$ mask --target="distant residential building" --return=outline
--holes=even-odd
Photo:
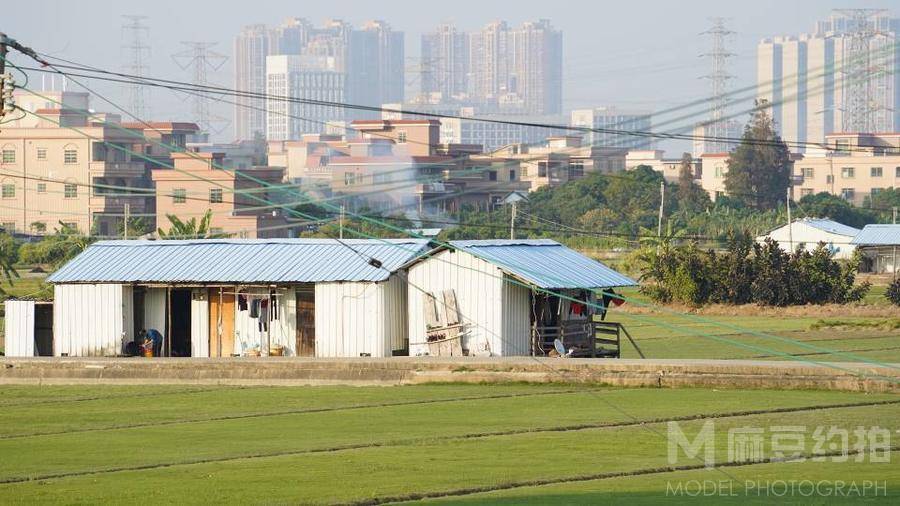
[[[794,161],[794,198],[798,199],[804,196],[822,192],[840,196],[857,205],[862,205],[867,198],[884,189],[900,187],[900,133],[878,134],[836,133],[825,136],[828,149],[809,151]]]
[[[789,225],[787,224],[774,229],[756,238],[756,243],[762,243],[767,239],[775,240],[784,251],[792,252],[801,245],[808,251],[816,249],[820,243],[824,243],[827,249],[832,252],[835,258],[845,260],[851,259],[856,248],[852,241],[859,234],[860,230],[829,219],[815,218],[802,218],[793,220]]]
[[[625,157],[625,170],[632,170],[642,165],[648,166],[661,173],[667,182],[674,183],[678,181],[680,177],[682,158],[664,158],[664,150],[630,150]],[[701,178],[701,174],[702,164],[700,158],[693,158],[691,166],[693,179],[698,180]]]
[[[864,14],[865,30],[871,34],[870,40],[862,39],[865,46],[860,56],[854,56],[854,45],[861,43],[854,34],[856,22],[849,11],[835,10],[829,19],[817,22],[813,32],[796,36],[778,36],[764,39],[757,45],[757,97],[769,101],[776,126],[783,139],[790,143],[821,143],[829,133],[847,131],[846,125],[854,123],[850,94],[854,93],[853,84],[863,78],[872,92],[862,114],[869,131],[891,132],[900,130],[900,47],[898,40],[900,20],[887,13]],[[862,66],[862,78],[856,70],[856,61]],[[791,146],[794,151],[803,151],[805,146]]]
[[[651,130],[651,113],[642,111],[633,111],[621,110],[615,107],[597,107],[599,108],[572,110],[571,115],[570,126],[593,130],[583,133],[586,143],[595,146],[610,148],[621,148],[641,150],[652,149],[654,144],[653,138],[643,135],[635,135],[627,132],[647,132]]]
[[[255,167],[238,172],[229,169],[224,162],[225,155],[221,153],[173,153],[174,169],[157,169],[152,171],[152,178],[155,185],[157,227],[166,230],[170,225],[165,215],[171,214],[185,220],[192,218],[200,219],[208,210],[212,212],[210,232],[246,238],[288,237],[288,229],[281,210],[268,203],[277,198],[266,187],[282,183],[283,168]]]
[[[271,141],[299,139],[303,133],[316,133],[325,131],[327,122],[344,119],[345,108],[326,104],[344,102],[346,74],[336,70],[335,59],[325,56],[316,57],[292,55],[279,55],[266,57],[267,102],[266,127],[266,138]],[[280,97],[290,97],[301,101],[285,100]]]
[[[519,27],[511,27],[504,21],[494,21],[478,31],[466,33],[458,31],[453,25],[443,24],[434,32],[426,34],[421,38],[422,94],[438,94],[442,100],[465,99],[477,104],[494,104],[507,109],[530,115],[556,115],[562,113],[562,32],[553,27],[547,19],[524,23]]]
[[[351,31],[349,58],[347,70],[347,101],[351,104],[377,108],[383,103],[400,101],[404,100],[405,71],[404,33],[392,30],[389,24],[384,21],[378,20],[368,22],[359,29]],[[380,111],[353,110],[353,118],[380,118]]]
[[[440,124],[440,142],[446,144],[458,144],[481,145],[487,152],[507,145],[525,143],[530,144],[543,142],[547,137],[566,134],[565,128],[549,128],[545,125],[565,125],[565,117],[554,115],[541,116],[520,114],[511,115],[502,113],[499,107],[481,106],[457,103],[423,103],[418,101],[410,103],[391,103],[383,105],[382,119],[424,119],[428,114],[453,117],[437,117]],[[401,113],[395,111],[408,111]]]
[[[266,93],[266,58],[270,53],[270,35],[266,26],[257,24],[244,27],[234,41],[233,48],[234,86],[238,91],[261,95]],[[234,138],[240,140],[250,140],[256,137],[264,137],[266,132],[265,99],[240,95],[234,98]]]
[[[394,30],[384,21],[370,21],[358,30],[343,20],[330,20],[318,28],[304,18],[289,18],[280,25],[270,29],[264,25],[252,25],[245,27],[235,40],[234,76],[236,88],[257,93],[267,93],[271,84],[266,58],[272,56],[301,57],[288,65],[304,77],[298,77],[304,86],[317,89],[305,92],[303,96],[316,96],[327,90],[340,88],[339,101],[370,106],[402,100],[405,80],[403,33]],[[238,100],[235,109],[235,140],[250,140],[268,133],[267,108],[271,117],[271,102],[254,98]],[[362,111],[357,117],[378,117],[378,113]],[[313,124],[305,124],[301,133],[318,132],[322,129],[305,130]],[[277,72],[284,72],[285,64],[279,62]],[[329,71],[336,74],[321,74]]]
[[[5,123],[0,130],[0,194],[0,227],[11,233],[37,234],[54,231],[63,223],[86,233],[115,236],[127,205],[132,215],[152,213],[152,192],[144,161],[130,152],[144,153],[146,145],[140,131],[123,126],[116,115],[102,114],[102,120],[88,114],[88,94],[65,92],[39,92],[53,101],[28,92],[16,91],[15,98],[17,105],[33,113]]]
[[[713,201],[722,196],[726,195],[725,178],[728,171],[728,165],[729,153],[708,153],[701,156],[700,184],[702,188],[707,191]]]
[[[468,86],[470,69],[469,34],[458,30],[453,24],[446,23],[438,26],[434,32],[423,34],[421,38],[421,91],[423,95],[432,95],[437,94],[441,99],[446,101],[467,97],[469,90]]]

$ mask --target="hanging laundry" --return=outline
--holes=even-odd
[[[259,315],[258,327],[260,331],[268,331],[269,321],[269,300],[265,299],[260,300]]]
[[[246,311],[248,308],[248,301],[247,296],[244,291],[239,292],[237,297],[238,307],[238,311]]]
[[[250,300],[249,318],[258,318],[260,313],[260,306],[261,300],[254,298]]]
[[[279,305],[278,305],[277,294],[274,290],[270,292],[271,304],[271,321],[278,320]]]

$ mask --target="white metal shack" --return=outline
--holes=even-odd
[[[219,240],[125,241],[98,241],[47,279],[54,285],[53,355],[58,356],[117,356],[146,329],[155,329],[164,336],[158,354],[165,356],[216,357],[238,355],[275,355],[328,357],[385,356],[404,353],[408,345],[405,319],[407,291],[397,271],[427,248],[427,241],[412,239],[361,240],[305,239],[223,239]]]

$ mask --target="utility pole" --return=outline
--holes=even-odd
[[[793,248],[792,228],[791,209],[790,205],[791,199],[791,188],[792,187],[788,186],[786,192],[786,200],[787,218],[789,241],[789,251],[793,253],[794,247]]]
[[[122,25],[123,52],[127,53],[128,60],[123,66],[125,72],[139,78],[147,75],[149,70],[146,62],[150,55],[150,46],[146,43],[149,36],[149,27],[142,23],[148,16],[138,15],[122,15],[128,22]],[[150,111],[149,89],[138,80],[129,86],[129,110],[134,117],[143,119],[149,117]]]
[[[660,184],[660,195],[661,199],[658,214],[658,238],[661,238],[665,199],[665,181],[663,180]]]
[[[514,200],[511,204],[511,209],[510,232],[510,239],[515,241],[515,224],[517,213],[517,201]]]
[[[198,87],[208,86],[208,70],[218,71],[227,60],[227,56],[211,50],[215,43],[207,42],[181,42],[188,48],[183,51],[172,55],[173,60],[183,70],[192,69],[192,84]],[[193,109],[194,117],[201,130],[200,135],[208,134],[213,130],[212,123],[222,123],[221,118],[214,118],[210,111],[210,100],[202,93],[196,93],[193,98]]]
[[[124,225],[123,229],[124,233],[124,240],[128,240],[129,233],[128,229],[130,209],[130,204],[125,202],[124,207]]]
[[[343,203],[340,207],[339,224],[339,238],[343,240],[343,234],[345,215],[345,206]]]

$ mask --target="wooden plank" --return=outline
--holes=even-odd
[[[434,295],[427,293],[423,293],[423,299],[425,314],[425,321],[428,327],[437,327],[441,325],[436,308]]]
[[[457,301],[454,290],[450,289],[442,292],[444,315],[443,323],[448,326],[459,323],[459,315]]]

